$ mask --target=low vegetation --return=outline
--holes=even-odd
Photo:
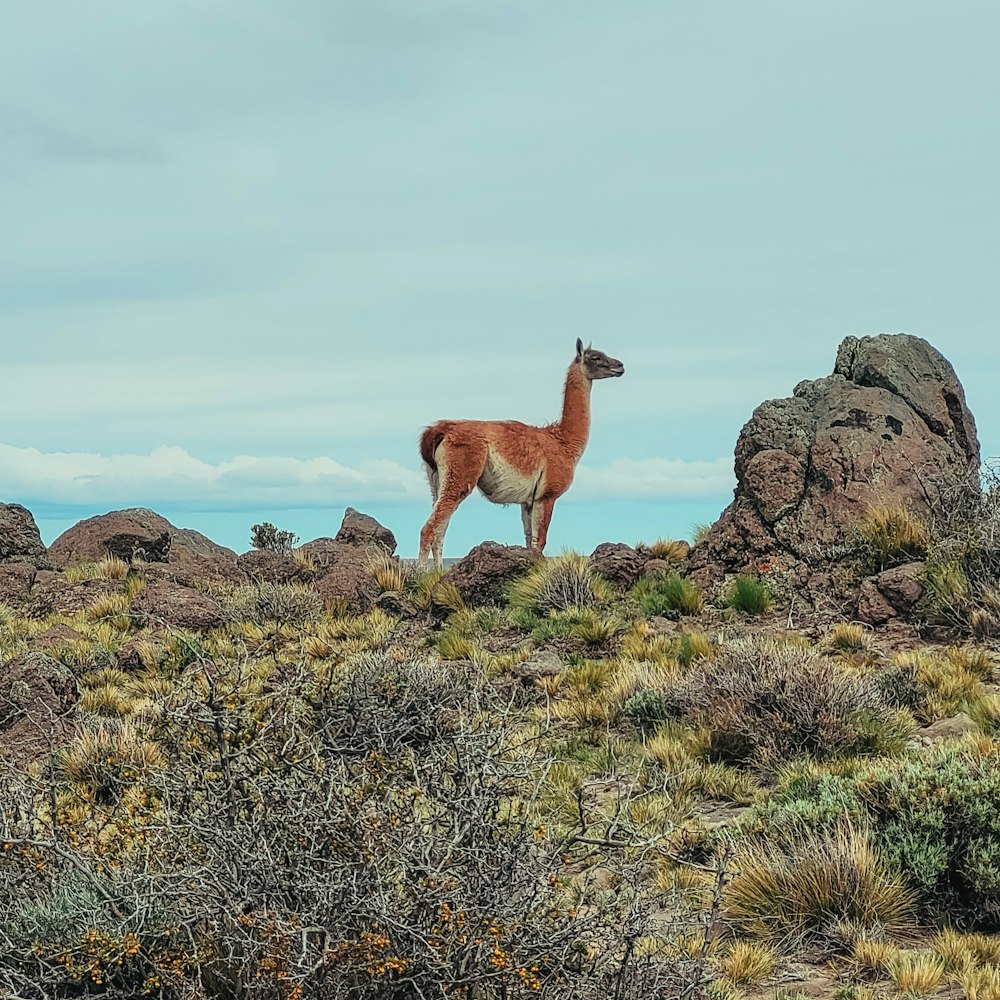
[[[0,993],[10,996],[278,1000],[452,997],[464,1000],[795,997],[804,965],[837,981],[823,996],[861,999],[903,996],[1000,997],[1000,748],[994,739],[1000,710],[989,651],[979,640],[928,635],[900,649],[871,627],[825,618],[794,632],[764,577],[747,575],[704,593],[682,574],[686,544],[660,540],[649,548],[673,567],[623,590],[599,576],[589,558],[570,553],[534,565],[495,603],[477,607],[437,571],[422,572],[374,550],[364,571],[380,604],[358,615],[304,583],[199,581],[198,589],[221,607],[218,625],[202,630],[169,626],[137,611],[156,576],[142,564],[108,560],[76,568],[70,579],[95,588],[75,613],[29,614],[30,606],[0,605],[0,655],[5,663],[37,655],[73,694],[73,706],[30,761],[0,757]],[[919,728],[960,718],[963,726],[949,738],[930,743]],[[0,718],[20,720],[13,693],[0,686]],[[287,552],[293,541],[258,532],[263,547]],[[878,559],[887,566],[913,553],[890,545]],[[927,544],[929,567],[940,550],[933,530]]]

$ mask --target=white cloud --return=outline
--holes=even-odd
[[[573,488],[567,496],[581,501],[599,499],[617,500],[626,499],[656,500],[680,498],[692,499],[718,497],[732,490],[736,483],[732,458],[720,458],[709,461],[691,461],[664,459],[620,459],[600,468],[580,467],[577,472]]]
[[[427,504],[427,485],[421,472],[384,460],[363,461],[352,468],[326,456],[307,459],[244,455],[216,463],[201,461],[176,445],[160,447],[147,454],[106,455],[78,452],[49,452],[0,444],[0,477],[6,497],[31,506],[109,509],[131,506],[156,507],[160,505],[206,511],[277,510],[320,508],[348,504]],[[598,500],[696,498],[719,496],[732,487],[732,460],[722,459],[710,462],[651,459],[647,460],[619,460],[600,468],[581,467],[566,500],[584,502]]]

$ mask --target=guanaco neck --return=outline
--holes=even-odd
[[[577,364],[573,363],[568,370],[564,387],[563,405],[561,418],[553,428],[575,462],[579,460],[587,443],[590,427],[590,398],[592,382],[582,372]]]

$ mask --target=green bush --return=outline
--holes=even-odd
[[[732,580],[726,595],[726,602],[728,606],[749,615],[759,615],[767,613],[773,605],[773,597],[766,583],[753,576],[739,575]]]
[[[750,828],[780,831],[795,827],[817,830],[832,828],[845,814],[870,826],[874,843],[903,872],[917,894],[920,905],[930,917],[987,930],[1000,929],[1000,753],[976,754],[964,750],[959,743],[932,747],[914,758],[863,763],[847,775],[792,775],[785,778],[771,802],[754,810]]]
[[[632,594],[637,600],[644,616],[661,615],[672,612],[683,615],[697,615],[702,611],[704,602],[701,592],[694,583],[681,577],[676,572],[665,574],[654,574],[642,577],[632,589]]]

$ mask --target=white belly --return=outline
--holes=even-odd
[[[539,470],[526,475],[515,469],[498,455],[491,451],[477,484],[484,497],[497,504],[531,504],[541,491],[545,473]]]

